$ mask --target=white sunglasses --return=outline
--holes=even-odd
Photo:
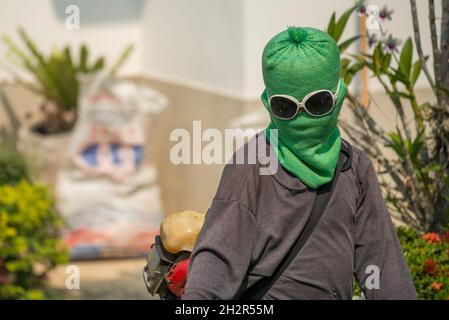
[[[303,109],[310,115],[314,117],[321,117],[327,115],[333,111],[337,99],[340,86],[340,79],[337,85],[337,89],[335,93],[333,93],[329,90],[318,90],[307,94],[301,102],[294,97],[282,94],[277,94],[270,97],[269,102],[270,108],[273,115],[282,120],[288,120],[292,119]]]

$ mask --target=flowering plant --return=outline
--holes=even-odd
[[[412,275],[419,299],[430,299],[434,300],[438,299],[449,299],[449,230],[439,234],[431,232],[420,235],[415,231],[408,228],[401,227],[397,229],[397,233],[404,250],[405,257]]]
[[[436,30],[435,5],[434,0],[428,0],[431,37],[432,52],[427,55],[423,52],[417,11],[416,0],[410,0],[410,9],[412,18],[414,42],[410,37],[404,43],[388,32],[383,24],[392,19],[393,12],[386,7],[366,6],[364,0],[359,0],[356,5],[344,12],[338,20],[333,13],[326,30],[339,43],[342,54],[342,77],[348,87],[364,70],[377,81],[393,106],[394,110],[385,110],[372,95],[365,100],[355,92],[349,92],[348,97],[349,105],[355,119],[352,123],[341,121],[340,126],[352,142],[359,147],[376,162],[380,181],[391,213],[394,218],[421,232],[430,231],[440,231],[449,220],[449,79],[449,17],[449,0],[443,0],[441,31],[438,38]],[[349,38],[340,40],[350,15],[357,14],[361,17],[366,16],[367,31]],[[432,99],[423,100],[417,92],[416,84],[420,76],[425,76],[433,95]],[[348,54],[343,50],[357,40],[367,41],[372,50],[356,54]],[[369,112],[369,108],[377,108],[384,117],[381,122]],[[433,75],[429,72],[431,66],[434,70]],[[393,152],[389,155],[385,149],[389,149]],[[432,65],[429,58],[431,54],[433,58]]]

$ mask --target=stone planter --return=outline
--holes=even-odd
[[[31,127],[24,127],[19,128],[18,141],[18,149],[24,156],[30,168],[32,176],[36,182],[41,182],[53,188],[55,187],[56,179],[59,170],[63,162],[69,144],[70,132],[49,135],[45,135],[33,131]]]

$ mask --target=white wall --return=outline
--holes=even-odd
[[[352,0],[154,0],[2,0],[0,14],[0,34],[17,36],[16,27],[22,24],[39,46],[48,50],[55,44],[71,43],[75,47],[82,42],[87,43],[94,55],[104,54],[110,60],[117,56],[125,45],[131,42],[138,47],[124,69],[124,73],[138,73],[172,82],[251,100],[257,99],[263,88],[261,68],[261,56],[264,45],[274,35],[290,25],[309,26],[324,29],[332,12],[336,10],[339,15],[353,4]],[[412,35],[409,0],[370,0],[381,8],[385,3],[394,10],[393,21],[385,24],[389,31],[403,39]],[[68,4],[79,4],[81,11],[81,28],[78,32],[65,29],[64,18],[57,9]],[[426,5],[427,1],[417,1],[420,17],[424,52],[430,53],[430,39]],[[354,17],[348,24],[347,35],[355,34],[358,19]],[[0,63],[4,63],[5,46],[0,42]],[[381,89],[372,80],[369,85],[373,91]],[[418,87],[428,86],[422,75]],[[437,0],[438,17],[442,0]]]
[[[244,95],[245,80],[244,75],[245,69],[243,56],[244,52],[243,34],[244,30],[243,0],[149,0],[146,4],[143,21],[143,38],[144,58],[143,67],[148,74],[165,79],[228,94]]]

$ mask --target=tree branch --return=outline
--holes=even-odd
[[[441,84],[445,89],[449,89],[449,0],[442,0],[442,10],[441,33],[441,37],[440,48],[441,52],[440,57],[440,70]],[[449,100],[446,95],[442,95],[447,98],[443,99],[447,102]]]
[[[440,50],[438,44],[438,38],[436,29],[435,14],[435,7],[434,0],[429,0],[429,19],[430,27],[433,58],[434,73],[435,79],[435,84],[438,89],[441,85],[440,62]],[[437,89],[437,104],[440,105],[441,92]]]
[[[416,1],[414,0],[410,0],[411,10],[413,25],[415,43],[419,58],[421,62],[422,68],[427,78],[427,79],[436,95],[437,95],[437,91],[435,87],[435,84],[430,73],[426,64],[425,58],[422,50],[420,34],[419,29],[419,22],[417,12]]]

